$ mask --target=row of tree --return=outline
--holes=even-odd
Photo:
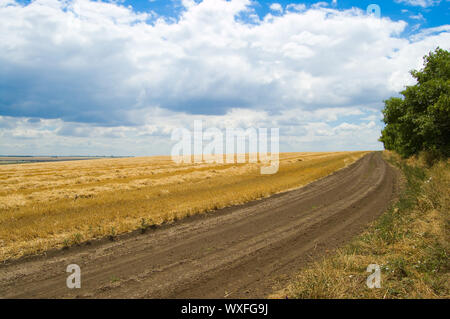
[[[417,84],[407,87],[401,93],[402,97],[393,97],[385,101],[385,107],[383,111],[385,127],[382,131],[380,139],[386,149],[395,151],[404,157],[408,157],[423,152],[430,154],[435,157],[449,157],[450,153],[450,53],[446,50],[439,48],[424,57],[424,69],[411,71],[412,76],[417,80]]]

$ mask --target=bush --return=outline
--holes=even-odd
[[[430,168],[442,158],[442,157],[441,153],[435,150],[428,150],[426,151],[422,151],[420,152],[419,157],[424,163],[428,168]]]
[[[431,164],[440,157],[449,157],[450,151],[450,53],[445,50],[438,48],[424,57],[424,69],[411,71],[412,76],[417,80],[417,84],[406,88],[401,94],[404,98],[393,97],[385,101],[385,107],[383,111],[385,126],[381,133],[380,141],[384,144],[385,149],[393,150],[406,158],[424,151],[426,159]]]

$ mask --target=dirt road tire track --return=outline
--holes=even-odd
[[[300,267],[346,242],[387,209],[398,193],[398,172],[383,160],[380,153],[370,153],[351,165],[305,187],[239,206],[220,210],[213,213],[195,217],[140,235],[127,236],[115,241],[58,252],[52,256],[21,260],[0,266],[0,298],[15,298],[118,298],[263,298],[275,290],[285,286]],[[81,267],[81,289],[67,289],[66,284],[66,266],[74,263]]]

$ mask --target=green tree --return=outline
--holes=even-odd
[[[393,97],[385,101],[385,107],[382,112],[384,116],[383,120],[386,125],[381,134],[380,140],[384,145],[385,149],[393,150],[406,157],[416,154],[422,151],[430,152],[442,156],[449,157],[450,153],[450,53],[445,50],[438,48],[424,57],[424,69],[411,71],[412,76],[418,81],[414,86],[407,86],[405,90],[401,92],[402,98]]]

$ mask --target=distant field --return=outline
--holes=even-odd
[[[0,165],[5,164],[14,164],[29,163],[48,162],[67,161],[84,160],[100,158],[104,157],[87,157],[81,156],[77,157],[55,156],[0,156]]]
[[[25,255],[42,252],[48,249],[72,245],[97,238],[116,235],[138,229],[173,221],[183,217],[245,202],[304,185],[346,166],[363,156],[366,152],[335,152],[331,153],[280,153],[280,167],[278,173],[273,175],[261,175],[259,170],[260,164],[174,164],[170,157],[150,157],[54,162],[4,165],[0,167],[0,260],[15,258]]]

